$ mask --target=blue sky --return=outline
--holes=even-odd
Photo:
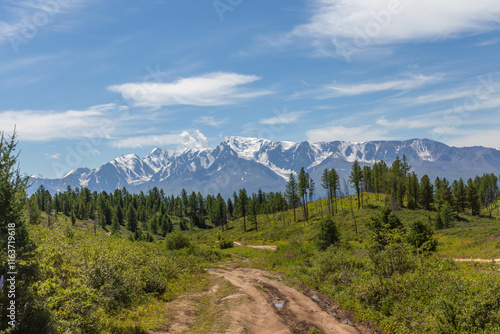
[[[214,147],[227,136],[243,136],[292,141],[320,141],[343,140],[354,141],[429,138],[455,146],[474,146],[500,147],[500,34],[500,3],[496,0],[266,0],[107,0],[1,0],[0,8],[0,130],[10,134],[16,124],[20,142],[22,172],[57,177],[76,167],[96,167],[122,154],[146,155],[155,147]]]

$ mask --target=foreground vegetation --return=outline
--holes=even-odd
[[[10,323],[7,314],[10,298],[8,238],[0,239],[0,333],[32,333],[35,327],[38,333],[144,333],[169,323],[169,314],[165,312],[165,304],[181,294],[207,288],[205,267],[230,257],[230,252],[253,260],[243,263],[282,272],[295,286],[313,288],[329,296],[343,308],[351,311],[355,320],[366,323],[376,331],[392,333],[500,333],[500,284],[499,267],[494,261],[479,263],[458,263],[452,259],[459,257],[491,259],[500,257],[500,215],[498,197],[498,177],[488,175],[450,185],[446,179],[437,179],[433,186],[425,176],[418,182],[404,160],[397,160],[390,168],[379,162],[371,169],[354,164],[350,181],[357,193],[351,197],[346,181],[342,192],[335,170],[325,170],[322,185],[327,193],[326,199],[314,200],[315,184],[302,169],[297,182],[291,174],[286,193],[260,193],[249,195],[242,189],[227,201],[220,196],[204,196],[195,193],[169,197],[156,189],[144,194],[130,194],[124,188],[111,194],[90,192],[87,188],[71,189],[53,196],[41,187],[29,200],[24,193],[29,182],[16,170],[15,137],[9,141],[2,138],[0,144],[0,231],[6,237],[15,225],[16,259],[16,322]],[[235,242],[277,245],[276,251],[234,247]]]

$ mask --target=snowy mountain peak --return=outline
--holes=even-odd
[[[164,189],[166,193],[178,193],[183,189],[205,193],[220,193],[224,196],[230,196],[234,190],[245,188],[251,193],[261,188],[265,191],[282,191],[290,174],[299,172],[303,166],[318,183],[325,168],[336,168],[341,178],[348,179],[352,164],[356,159],[363,165],[369,165],[382,160],[390,164],[398,157],[405,156],[415,172],[420,176],[427,175],[432,178],[445,176],[451,180],[460,177],[466,178],[485,173],[500,174],[500,151],[493,149],[481,147],[457,148],[427,139],[415,139],[400,141],[346,142],[341,141],[325,142],[275,142],[265,139],[238,137],[227,137],[216,149],[186,149],[174,151],[157,148],[144,158],[131,154],[118,157],[97,169],[80,168],[69,172],[60,179],[45,179],[35,176],[28,192],[34,192],[42,184],[51,192],[64,191],[68,185],[72,187],[87,187],[93,191],[104,191],[111,192],[118,188],[126,187],[130,192],[147,191],[155,187]]]
[[[160,148],[156,148],[152,150],[152,152],[148,155],[151,156],[160,156],[165,155],[166,152],[168,155],[168,151],[165,150]]]
[[[435,160],[432,154],[427,146],[423,140],[418,139],[414,139],[411,145],[410,144],[411,147],[422,160],[431,162]]]
[[[273,142],[266,139],[251,138],[239,137],[228,137],[225,142],[239,157],[249,160],[249,159],[253,159],[257,157],[257,153],[265,146],[267,146]]]

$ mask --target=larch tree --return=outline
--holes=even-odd
[[[360,185],[363,180],[363,173],[358,161],[357,160],[353,163],[351,173],[349,179],[350,182],[354,187],[356,191],[358,203],[358,209],[362,208],[361,207],[361,202],[360,197],[361,189]]]
[[[286,185],[286,190],[285,195],[288,201],[289,205],[293,208],[294,218],[294,223],[296,220],[296,208],[299,201],[298,189],[298,185],[294,175],[292,172],[289,177],[289,180]]]

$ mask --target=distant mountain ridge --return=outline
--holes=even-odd
[[[343,178],[347,179],[353,162],[357,160],[363,165],[370,165],[379,160],[390,164],[399,156],[405,155],[412,168],[420,177],[427,173],[432,179],[438,176],[450,179],[466,178],[485,173],[500,174],[500,151],[492,148],[478,147],[457,148],[427,139],[414,139],[402,141],[371,141],[358,143],[341,141],[323,142],[275,142],[264,139],[237,137],[229,137],[213,149],[185,149],[176,151],[156,148],[147,156],[143,158],[133,154],[118,157],[96,169],[80,168],[69,172],[60,179],[47,179],[37,176],[31,178],[32,187],[28,190],[32,193],[41,185],[53,193],[65,190],[69,184],[72,187],[87,187],[93,191],[104,191],[111,192],[118,188],[126,187],[130,192],[146,191],[154,187],[163,188],[166,194],[178,194],[183,189],[210,194],[220,193],[227,197],[240,188],[245,188],[251,193],[261,188],[265,191],[282,191],[291,172],[298,172],[302,166],[311,174],[319,188],[321,174],[325,168],[335,168]]]

